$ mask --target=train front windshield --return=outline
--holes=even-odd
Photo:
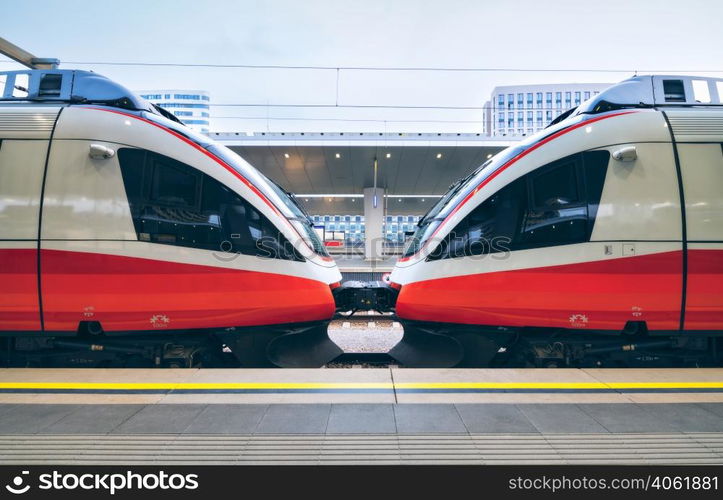
[[[213,141],[207,137],[193,131],[184,125],[173,121],[159,114],[145,112],[141,115],[149,120],[157,123],[185,137],[211,153],[234,169],[264,194],[268,199],[281,201],[281,206],[276,202],[277,208],[284,212],[284,216],[288,219],[305,242],[315,253],[324,257],[330,256],[319,237],[313,228],[313,222],[296,201],[292,195],[268,178],[230,149]]]
[[[259,188],[266,196],[280,200],[288,211],[285,215],[313,251],[321,256],[328,257],[328,253],[313,227],[312,220],[295,199],[294,195],[287,191],[253,167],[237,154],[225,146],[214,143],[205,148],[210,152],[217,156]]]
[[[466,177],[451,186],[449,190],[418,223],[418,228],[412,238],[408,242],[403,253],[403,258],[410,257],[419,252],[436,231],[439,226],[462,201],[481,183],[500,168],[531,147],[542,140],[583,119],[583,117],[577,116],[551,125],[523,141],[518,145],[509,147],[488,160]]]
[[[418,223],[418,228],[408,242],[403,253],[403,257],[409,257],[420,251],[422,247],[431,237],[441,223],[458,204],[481,182],[500,167],[529,147],[526,145],[507,148],[484,163],[469,175],[453,184],[450,189],[430,210]]]

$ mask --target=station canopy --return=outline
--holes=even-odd
[[[298,197],[309,213],[321,215],[363,214],[363,189],[374,186],[374,160],[377,160],[377,187],[385,189],[388,215],[420,215],[426,212],[454,181],[465,176],[493,155],[516,141],[488,137],[483,134],[411,134],[347,133],[308,133],[213,133],[210,137],[232,149],[267,176]]]

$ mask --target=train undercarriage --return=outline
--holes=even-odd
[[[651,367],[686,367],[723,366],[723,336],[705,335],[652,335],[644,331],[617,334],[545,329],[515,329],[401,321],[404,331],[403,339],[388,352],[388,363],[411,368],[478,368]],[[168,332],[164,334],[95,335],[6,337],[0,340],[0,363],[6,367],[173,368],[209,367],[214,368],[316,368],[338,360],[344,353],[327,335],[328,322],[300,325],[284,329],[265,327],[211,331]]]
[[[569,367],[686,367],[723,366],[723,335],[717,332],[696,333],[650,332],[643,321],[630,321],[621,332],[609,331],[602,332],[543,328],[515,328],[412,321],[397,318],[393,315],[397,292],[386,283],[378,282],[347,282],[334,291],[339,318],[349,318],[359,311],[374,311],[391,314],[382,317],[399,321],[404,331],[402,339],[387,354],[387,362],[407,367],[451,368],[514,367],[560,368]],[[141,367],[186,368],[196,367],[317,368],[333,362],[347,355],[328,337],[329,320],[310,323],[183,331],[105,333],[100,322],[81,322],[77,331],[53,336],[46,334],[6,336],[0,339],[0,362],[5,366],[49,367]]]
[[[21,367],[99,367],[130,368],[151,367],[168,368],[217,367],[293,368],[322,366],[342,354],[342,350],[328,338],[327,331],[329,321],[309,323],[206,330],[106,333],[99,322],[81,322],[77,331],[55,336],[46,334],[6,336],[0,339],[0,363],[6,366]]]
[[[402,321],[405,337],[388,353],[406,367],[499,367],[534,368],[593,367],[607,368],[618,367],[687,367],[723,365],[723,336],[690,334],[650,334],[643,323],[629,325],[621,332],[583,332],[567,329],[483,327],[467,325]]]

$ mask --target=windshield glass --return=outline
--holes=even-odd
[[[182,124],[153,113],[144,112],[143,117],[167,128],[183,136],[212,153],[234,169],[258,189],[289,219],[296,230],[313,251],[321,256],[328,257],[326,249],[313,227],[313,222],[297,201],[293,195],[268,178],[237,154],[225,146],[214,142],[207,137],[194,131]]]
[[[293,194],[287,191],[253,167],[240,156],[225,146],[213,142],[206,149],[217,156],[247,179],[272,200],[278,200],[284,205],[277,208],[286,208],[283,211],[286,218],[294,222],[294,226],[306,243],[319,255],[328,256],[326,249],[313,227],[313,221],[300,205]]]
[[[418,223],[418,228],[413,237],[408,242],[402,257],[409,257],[417,253],[433,234],[444,219],[481,183],[500,168],[525,151],[542,140],[577,122],[581,121],[582,117],[575,117],[556,124],[552,125],[514,146],[509,147],[488,160],[467,176],[451,186],[449,190]]]

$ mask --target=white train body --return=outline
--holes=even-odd
[[[6,72],[5,101],[0,103],[0,329],[7,335],[57,335],[77,332],[84,323],[96,323],[106,335],[118,332],[180,331],[326,322],[335,314],[331,288],[341,281],[340,273],[293,199],[233,152],[165,117],[141,99],[97,75],[76,71]],[[13,78],[28,73],[36,88],[25,98],[12,98]]]
[[[690,77],[645,76],[622,82],[584,104],[571,116],[497,155],[450,193],[422,222],[404,257],[399,260],[389,279],[399,291],[395,310],[408,329],[417,322],[499,327],[565,329],[620,333],[633,324],[642,325],[648,334],[717,334],[723,331],[723,107],[718,92],[723,90],[723,81]],[[710,103],[695,101],[692,81],[703,81]]]

